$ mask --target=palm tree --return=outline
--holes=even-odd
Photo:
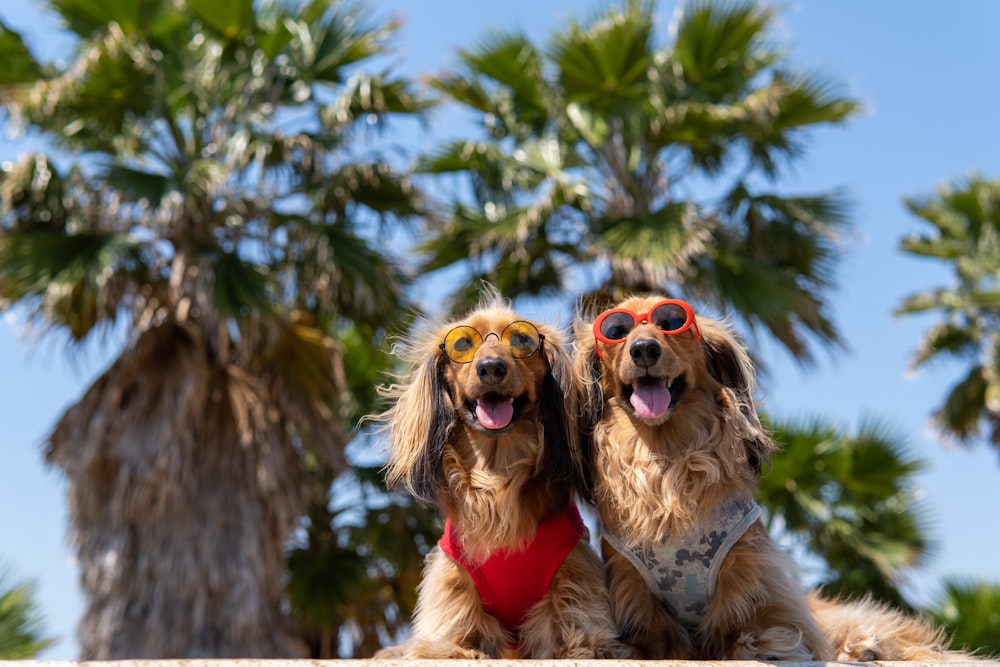
[[[99,335],[124,334],[122,354],[58,421],[49,438],[46,457],[69,478],[70,517],[87,605],[80,629],[82,659],[223,656],[278,657],[301,655],[304,648],[283,611],[285,547],[316,492],[325,500],[328,489],[309,483],[310,464],[338,473],[347,469],[345,420],[350,410],[340,333],[354,325],[381,329],[403,305],[401,268],[374,246],[371,237],[420,212],[420,199],[410,183],[362,141],[390,117],[422,109],[409,81],[359,68],[381,54],[396,24],[368,21],[359,7],[332,0],[307,0],[298,7],[282,1],[146,0],[128,3],[54,0],[51,4],[77,39],[74,60],[64,67],[37,61],[18,34],[0,25],[0,45],[5,55],[0,91],[9,124],[43,135],[59,153],[26,155],[0,172],[0,310],[14,308],[71,345]]]
[[[767,422],[781,449],[761,479],[758,498],[765,511],[769,531],[805,555],[804,561],[819,561],[818,581],[828,595],[858,597],[869,595],[907,610],[911,608],[899,591],[901,571],[918,566],[934,549],[928,537],[926,510],[917,502],[913,477],[923,466],[923,462],[909,454],[901,437],[874,419],[862,423],[855,433],[849,433],[821,419],[802,422]]]
[[[1000,654],[1000,585],[983,582],[952,580],[945,580],[943,595],[935,606],[926,611],[936,622],[946,628],[950,634],[954,646],[975,650],[995,656]]]
[[[761,327],[802,361],[810,359],[809,336],[827,346],[841,341],[823,298],[840,255],[835,239],[846,224],[847,203],[839,192],[786,196],[773,188],[783,169],[804,154],[804,139],[815,127],[843,123],[860,107],[823,74],[795,71],[770,36],[774,13],[753,2],[688,2],[667,45],[657,36],[654,1],[623,0],[582,23],[572,21],[541,49],[521,33],[493,32],[459,56],[460,67],[431,81],[438,91],[482,119],[482,137],[447,143],[421,161],[422,172],[467,176],[468,196],[457,197],[424,247],[427,271],[470,260],[473,277],[489,279],[507,294],[554,295],[580,280],[590,292],[585,301],[603,305],[626,291],[654,289],[685,293],[743,318],[753,332]],[[455,294],[455,303],[468,302],[472,292]]]
[[[20,660],[34,658],[42,651],[52,644],[52,640],[42,637],[43,620],[35,599],[34,587],[31,583],[11,582],[9,571],[5,568],[0,568],[0,660]]]
[[[933,419],[943,435],[969,445],[982,437],[1000,451],[1000,182],[974,176],[942,188],[936,197],[906,199],[905,203],[910,212],[930,227],[901,241],[903,252],[917,257],[934,259],[947,263],[954,272],[954,284],[909,295],[897,309],[897,315],[938,313],[940,321],[928,330],[910,364],[916,369],[942,359],[955,358],[967,365],[968,371],[948,392],[942,404],[933,414]]]

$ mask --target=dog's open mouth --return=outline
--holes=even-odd
[[[514,397],[496,393],[487,393],[475,400],[467,401],[467,407],[470,413],[474,416],[477,423],[486,429],[493,431],[503,430],[515,421],[522,411],[528,400],[527,396]]]
[[[676,404],[686,389],[686,381],[683,375],[668,382],[667,378],[648,376],[637,380],[633,385],[623,385],[623,396],[632,407],[638,417],[645,419],[660,419],[666,414],[672,405]]]

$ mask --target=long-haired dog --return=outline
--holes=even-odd
[[[397,353],[411,365],[408,374],[382,392],[394,402],[376,418],[388,434],[388,481],[435,505],[446,521],[444,537],[427,556],[409,639],[378,654],[382,658],[473,658],[494,657],[565,658],[626,657],[631,653],[618,641],[599,559],[591,547],[573,497],[581,482],[578,433],[579,404],[573,389],[570,358],[559,330],[524,320],[494,291],[487,290],[479,307],[463,319],[447,323],[397,347]]]
[[[645,658],[707,659],[949,661],[977,659],[977,655],[950,650],[943,632],[927,621],[870,600],[829,600],[801,592],[793,577],[792,562],[768,536],[753,498],[760,470],[776,447],[760,424],[754,404],[756,376],[744,345],[722,321],[696,316],[688,303],[656,296],[631,298],[589,322],[577,319],[574,374],[583,394],[589,426],[583,440],[589,489],[604,525],[602,547],[613,611],[623,639]]]
[[[759,422],[753,402],[755,377],[747,350],[724,323],[696,315],[688,303],[656,296],[630,299],[599,315],[593,323],[577,321],[575,375],[583,391],[590,426],[584,440],[591,492],[603,524],[602,546],[613,611],[623,639],[644,658],[704,659],[831,660],[833,648],[813,619],[807,600],[795,581],[791,560],[769,537],[753,497],[760,470],[776,447]]]

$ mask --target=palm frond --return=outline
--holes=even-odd
[[[406,222],[426,213],[424,199],[408,177],[386,162],[346,164],[324,177],[323,190],[316,198],[321,210],[332,212],[341,220],[353,219],[355,210],[361,207],[376,215],[380,221]]]
[[[760,88],[733,107],[738,136],[746,141],[751,162],[772,178],[776,176],[782,164],[796,160],[804,153],[799,136],[800,131],[824,124],[838,124],[860,112],[860,106],[856,101],[842,93],[836,83],[817,74],[790,73],[778,72],[767,86]]]
[[[187,8],[202,22],[204,26],[214,32],[226,42],[230,42],[247,38],[255,31],[253,23],[255,15],[252,0],[233,0],[222,3],[211,0],[185,0]]]
[[[71,185],[72,174],[67,178],[46,155],[28,153],[22,156],[17,162],[0,164],[0,204],[4,226],[15,230],[44,229],[55,232],[64,229],[72,213],[67,208],[66,201]]]
[[[730,101],[743,94],[754,77],[780,58],[780,53],[767,43],[766,31],[772,20],[772,10],[753,2],[715,2],[698,0],[690,3],[683,11],[671,52],[672,57],[680,66],[683,79],[691,95],[703,101],[718,102]]]
[[[1000,354],[995,331],[1000,323],[1000,227],[1000,184],[974,175],[943,186],[936,197],[906,198],[903,203],[929,230],[902,240],[901,249],[908,254],[945,261],[954,274],[955,286],[934,288],[908,295],[895,310],[897,315],[937,311],[942,319],[928,330],[913,357],[912,366],[917,367],[944,356],[960,359],[969,365],[964,377],[949,389],[943,403],[934,413],[933,420],[944,435],[969,444],[982,434],[996,446],[1000,443],[1000,369],[996,368]]]
[[[404,297],[403,289],[409,280],[397,261],[374,246],[366,239],[355,234],[342,225],[326,225],[319,232],[319,245],[313,258],[316,262],[315,275],[321,282],[326,298],[320,302],[333,312],[355,321],[378,324],[385,313],[395,313],[403,309]],[[300,276],[308,278],[312,272],[300,266]]]
[[[106,2],[99,0],[50,0],[50,4],[61,16],[65,27],[83,39],[88,39],[96,32],[115,22],[127,33],[138,30],[144,25],[144,21],[159,5],[168,4],[158,0],[110,0]]]
[[[214,247],[205,249],[199,258],[211,280],[211,302],[223,317],[231,317],[239,320],[247,317],[251,314],[267,313],[271,307],[274,291],[266,267],[246,261],[238,253],[221,251]]]
[[[335,134],[362,118],[367,125],[373,125],[380,119],[390,114],[414,114],[429,108],[431,103],[419,97],[408,80],[402,79],[392,79],[385,75],[370,75],[359,72],[349,77],[339,90],[338,97],[321,112],[320,117],[323,126]]]
[[[550,56],[559,71],[559,85],[568,103],[582,103],[598,112],[612,112],[620,109],[626,99],[631,104],[643,96],[648,79],[648,71],[653,63],[655,51],[653,40],[654,13],[653,3],[631,0],[619,8],[610,8],[586,25],[571,23],[564,32],[554,35],[550,49]]]
[[[770,473],[762,477],[758,497],[765,509],[772,529],[780,525],[782,532],[825,562],[824,587],[830,592],[854,595],[868,593],[895,604],[906,604],[899,591],[902,573],[932,554],[935,546],[928,538],[929,514],[915,496],[914,477],[923,467],[923,461],[913,455],[899,433],[876,419],[864,419],[855,433],[845,432],[824,420],[816,418],[804,421],[765,422],[782,448],[781,455],[772,459]]]
[[[935,621],[946,628],[951,636],[952,645],[971,651],[975,650],[993,655],[1000,654],[1000,584],[993,582],[950,578],[944,581],[943,591],[933,607],[927,610]]]
[[[665,268],[670,275],[664,280],[655,280],[651,284],[680,281],[694,258],[706,252],[705,243],[709,237],[708,233],[698,235],[693,229],[697,225],[690,223],[696,216],[693,205],[687,202],[680,202],[667,205],[647,215],[611,220],[603,220],[594,228],[600,245],[607,248],[616,261],[624,260],[649,262]]]
[[[80,233],[71,235],[44,231],[7,232],[0,237],[0,307],[22,302],[29,306],[42,321],[66,326],[74,340],[82,340],[99,324],[113,321],[130,296],[135,294],[137,283],[145,272],[145,244],[130,236],[121,234]]]
[[[0,72],[0,99],[7,98],[3,88],[8,86],[31,83],[42,76],[42,66],[35,58],[25,43],[21,34],[13,30],[0,20],[0,61],[4,62],[4,66]]]
[[[944,356],[968,360],[973,360],[977,358],[980,347],[980,335],[966,327],[955,322],[945,322],[931,327],[923,337],[917,350],[912,357],[910,363],[910,369],[917,369],[932,361]],[[904,302],[904,310],[897,311],[897,314],[916,312],[927,309],[905,308],[908,303],[919,302],[919,297],[913,297],[913,301]]]
[[[511,93],[510,104],[518,119],[530,125],[548,118],[543,88],[545,84],[540,55],[525,35],[516,33],[492,32],[481,40],[474,51],[461,51],[460,57],[465,66],[480,79],[484,77],[490,82],[487,86],[499,86]]]
[[[945,435],[954,437],[964,444],[970,444],[980,432],[980,420],[986,404],[986,394],[989,383],[981,365],[975,363],[961,379],[949,388],[942,405],[933,413],[932,418],[935,424]]]
[[[30,582],[12,582],[9,568],[3,567],[0,571],[0,660],[24,660],[34,658],[53,643],[52,639],[44,637],[44,620],[36,600],[35,585]]]
[[[117,192],[134,202],[144,201],[156,205],[168,192],[170,185],[169,177],[157,172],[147,171],[123,165],[109,165],[98,177],[109,185]]]
[[[293,38],[288,43],[289,61],[305,84],[318,83],[329,85],[342,84],[348,79],[348,67],[383,52],[385,40],[399,26],[393,21],[377,24],[369,22],[361,15],[357,6],[346,3],[331,4],[328,0],[314,0],[308,4],[304,13],[290,12],[284,17],[283,26]]]

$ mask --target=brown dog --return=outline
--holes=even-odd
[[[829,660],[964,661],[980,659],[974,654],[950,650],[943,632],[930,623],[870,600],[825,600],[815,593],[804,595],[794,581],[792,563],[770,539],[760,520],[753,499],[760,467],[776,447],[762,428],[754,408],[755,372],[743,345],[723,322],[696,316],[688,303],[656,297],[629,299],[590,322],[577,321],[575,376],[584,396],[590,429],[584,441],[590,490],[605,527],[603,547],[613,610],[624,639],[646,658]]]
[[[753,498],[761,466],[775,447],[758,420],[753,403],[755,376],[745,348],[722,322],[696,317],[688,303],[657,297],[629,299],[578,328],[575,373],[585,397],[592,430],[586,447],[592,494],[604,524],[603,549],[613,611],[624,640],[646,658],[826,661],[834,658],[833,648],[814,620],[805,596],[794,579],[792,563],[767,533]]]
[[[383,658],[469,658],[498,657],[563,658],[628,657],[629,651],[618,641],[599,559],[591,548],[573,499],[581,477],[576,422],[579,410],[572,384],[570,362],[559,331],[521,318],[493,291],[474,312],[401,346],[401,356],[413,366],[402,382],[383,391],[394,403],[377,418],[389,435],[388,478],[436,507],[447,520],[445,535],[427,557],[409,640],[376,656]]]

